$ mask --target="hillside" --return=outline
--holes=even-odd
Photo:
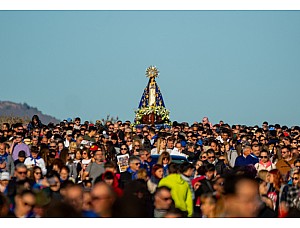
[[[8,101],[0,101],[0,117],[6,116],[13,117],[20,117],[22,118],[31,120],[31,119],[33,115],[38,115],[43,124],[47,124],[51,122],[56,124],[60,122],[60,120],[56,119],[56,118],[49,115],[44,114],[36,108],[35,107],[31,107],[27,104],[26,103],[20,104]]]

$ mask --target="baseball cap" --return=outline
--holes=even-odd
[[[10,177],[8,172],[2,172],[0,175],[1,175],[0,179],[1,181],[4,180],[10,180]]]
[[[20,152],[19,150],[18,157],[24,157],[25,159],[26,155],[25,151],[21,150]]]

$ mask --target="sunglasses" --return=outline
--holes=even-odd
[[[215,156],[209,156],[208,159],[216,158],[215,157]]]
[[[139,165],[141,165],[141,163],[133,163],[138,166]]]
[[[35,174],[40,175],[42,173],[40,172],[35,172]]]
[[[298,180],[299,178],[298,177],[294,177],[294,178],[291,179],[293,180]]]
[[[268,158],[268,156],[260,156],[260,158]]]
[[[208,157],[205,156],[201,156],[201,158],[206,159]]]
[[[172,198],[170,197],[166,197],[164,198],[160,198],[164,201],[172,200]]]
[[[20,172],[18,171],[19,174],[24,174],[24,175],[28,173],[26,171],[22,172]]]
[[[119,148],[122,150],[127,150],[127,148]]]

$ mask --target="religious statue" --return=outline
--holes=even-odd
[[[153,77],[150,78],[149,89],[149,106],[155,106],[156,104],[156,85],[155,78]]]
[[[169,112],[165,107],[162,95],[158,86],[155,80],[159,73],[158,69],[154,66],[149,66],[146,71],[146,75],[149,79],[148,83],[145,89],[144,90],[142,97],[139,104],[138,110],[136,111],[136,115],[135,122],[141,123],[144,124],[154,124],[156,123],[161,124],[166,122],[169,121]]]

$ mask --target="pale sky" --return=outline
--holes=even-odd
[[[222,121],[231,124],[261,125],[265,120],[273,124],[277,123],[288,126],[299,125],[300,108],[298,94],[300,66],[300,11],[296,10],[140,10],[47,10],[8,10],[0,12],[0,73],[1,81],[0,100],[21,103],[25,102],[31,106],[36,107],[44,113],[62,119],[79,116],[84,120],[95,121],[109,114],[122,120],[134,121],[134,112],[137,108],[144,89],[148,81],[145,75],[147,67],[155,65],[161,73],[156,80],[163,96],[166,108],[170,110],[171,121],[188,122],[200,121],[205,115],[214,123]]]

